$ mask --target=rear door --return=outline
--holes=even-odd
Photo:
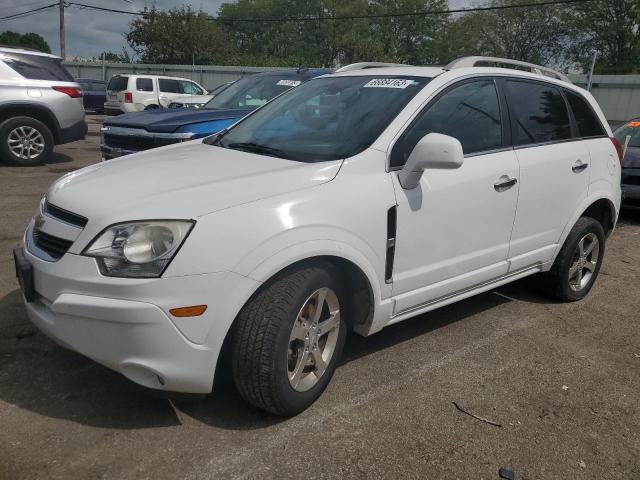
[[[159,93],[158,97],[159,103],[162,107],[168,108],[169,104],[176,98],[184,95],[180,80],[175,79],[159,78],[158,81]]]
[[[504,82],[510,113],[513,142],[520,169],[520,187],[516,218],[514,224],[509,254],[511,271],[551,260],[563,231],[577,209],[588,193],[590,166],[590,154],[585,142],[580,139],[570,113],[565,95],[560,87],[546,82],[507,78]]]

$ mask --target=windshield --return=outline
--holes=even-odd
[[[256,76],[243,78],[234,83],[219,93],[204,106],[205,109],[254,109],[263,105],[275,97],[291,88],[300,84],[302,80],[281,77],[273,75],[266,76]]]
[[[396,76],[392,77],[346,76],[321,78],[310,81],[280,97],[254,113],[215,140],[214,144],[227,148],[242,150],[304,162],[313,162],[346,158],[354,155],[369,147],[401,110],[430,79],[421,77]]]
[[[617,129],[614,133],[614,135],[621,144],[624,145],[627,136],[631,136],[628,146],[631,147],[640,147],[640,118],[629,122]]]

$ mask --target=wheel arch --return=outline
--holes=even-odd
[[[557,246],[553,256],[553,262],[558,254],[575,223],[583,216],[589,216],[599,221],[602,225],[606,236],[610,235],[614,228],[617,220],[618,210],[615,205],[619,205],[610,193],[600,192],[591,195],[582,202],[574,215],[565,227]]]
[[[53,112],[47,107],[42,105],[26,102],[19,102],[3,105],[0,108],[0,123],[14,117],[25,116],[33,118],[43,123],[49,128],[54,139],[54,143],[58,144],[60,140],[60,126]]]

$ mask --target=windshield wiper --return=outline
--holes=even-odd
[[[262,154],[279,158],[287,158],[286,154],[281,150],[272,148],[264,145],[260,145],[252,142],[239,142],[235,143],[231,143],[223,147],[249,152],[252,153]],[[224,145],[219,144],[220,147]]]

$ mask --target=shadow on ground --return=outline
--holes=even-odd
[[[217,380],[214,394],[198,399],[169,399],[153,396],[117,374],[80,355],[60,347],[37,331],[27,319],[20,292],[15,290],[0,300],[0,400],[48,417],[67,419],[81,424],[106,428],[129,429],[164,427],[180,424],[176,409],[201,422],[224,429],[245,430],[266,428],[283,420],[252,407],[244,402],[235,391],[228,375],[220,375]],[[514,298],[534,302],[547,302],[541,296],[530,292],[531,286],[528,282],[519,282],[501,289],[498,293],[485,293],[387,328],[375,335],[365,338],[355,335],[349,336],[342,364],[348,363],[423,335],[428,335],[435,330],[491,309]]]
[[[54,151],[48,161],[43,164],[46,165],[55,165],[69,163],[73,161],[73,160],[69,155],[62,153]],[[12,164],[0,160],[0,167],[4,167],[23,168],[27,169],[40,167],[41,165],[28,166],[24,166]]]

